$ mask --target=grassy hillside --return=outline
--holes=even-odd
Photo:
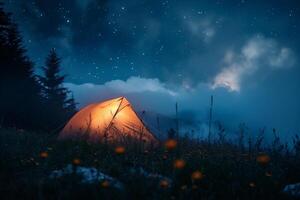
[[[289,148],[281,143],[276,137],[270,147],[262,147],[260,138],[256,141],[247,141],[248,145],[234,145],[221,138],[210,145],[203,141],[195,141],[188,138],[181,138],[177,144],[172,140],[158,147],[150,149],[141,149],[139,145],[132,145],[121,149],[116,146],[100,144],[91,144],[81,141],[58,141],[55,134],[25,132],[24,130],[0,129],[0,183],[1,199],[145,199],[274,199],[292,199],[281,191],[286,184],[300,182],[300,145],[299,140],[295,140],[294,146]],[[87,184],[82,183],[81,177],[75,173],[77,167],[93,167],[121,182],[124,187],[120,188],[114,187],[110,180],[103,180]],[[65,168],[70,164],[75,172],[58,178],[50,178],[51,171]]]

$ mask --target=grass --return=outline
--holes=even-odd
[[[0,129],[0,183],[1,199],[293,199],[281,192],[285,185],[300,182],[300,142],[299,138],[295,136],[294,147],[288,147],[282,144],[276,135],[272,144],[264,147],[260,137],[255,141],[248,141],[248,145],[234,144],[228,141],[223,136],[209,144],[204,141],[197,141],[186,137],[180,138],[178,148],[167,147],[162,144],[158,147],[146,150],[142,150],[133,144],[125,147],[125,152],[121,151],[115,153],[115,145],[93,144],[82,141],[58,141],[56,135],[44,133],[36,133],[12,129]],[[119,180],[125,186],[122,191],[103,183],[81,184],[80,179],[76,174],[67,175],[58,179],[50,179],[49,175],[53,170],[65,168],[69,163],[78,166],[94,167],[106,174]],[[132,169],[142,168],[146,171],[168,177],[173,183],[163,180],[148,179],[138,174],[130,173]]]

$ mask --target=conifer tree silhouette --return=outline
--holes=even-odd
[[[52,49],[49,54],[46,60],[45,67],[42,68],[44,72],[44,76],[39,77],[40,81],[42,85],[42,92],[45,99],[46,107],[49,112],[50,120],[48,124],[50,128],[56,128],[60,126],[75,112],[76,108],[76,104],[74,98],[70,96],[70,92],[67,88],[63,87],[63,84],[65,79],[65,75],[60,75],[60,66],[61,60],[56,53],[55,49]]]
[[[11,126],[23,128],[34,129],[41,126],[41,120],[39,116],[42,106],[42,102],[41,89],[36,77],[33,72],[33,64],[30,59],[26,55],[26,50],[23,46],[22,42],[22,38],[19,32],[16,24],[11,21],[11,13],[6,13],[3,8],[3,4],[0,4],[0,97],[1,101],[0,108],[0,123],[4,126]]]

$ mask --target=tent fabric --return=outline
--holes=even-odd
[[[108,141],[121,141],[125,138],[131,138],[143,141],[144,142],[155,142],[156,140],[152,133],[147,129],[140,118],[136,114],[128,100],[124,97],[117,98],[98,103],[88,105],[75,114],[66,125],[60,134],[60,138],[77,137],[85,137],[89,140],[93,141],[97,141],[106,139]]]

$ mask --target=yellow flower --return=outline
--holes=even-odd
[[[165,142],[165,146],[167,150],[171,150],[175,149],[177,145],[177,141],[173,139],[169,139]]]
[[[119,154],[124,154],[125,152],[125,148],[123,146],[119,146],[115,148],[115,153],[121,155]]]
[[[104,188],[108,188],[110,185],[109,181],[105,180],[101,183],[101,186]]]
[[[178,159],[174,161],[174,168],[177,169],[183,169],[185,167],[186,163],[185,161],[181,159]]]
[[[75,165],[79,165],[81,162],[81,160],[77,158],[73,159],[73,164]]]
[[[194,171],[191,176],[192,180],[199,180],[203,179],[204,176],[203,173],[197,170],[198,171]]]
[[[263,164],[264,165],[269,163],[271,159],[267,154],[263,153],[259,154],[256,159],[256,160],[259,164]]]
[[[168,188],[169,186],[169,182],[166,180],[161,180],[159,184],[161,188]]]
[[[41,152],[40,155],[41,158],[47,158],[48,157],[48,153],[46,152]]]

